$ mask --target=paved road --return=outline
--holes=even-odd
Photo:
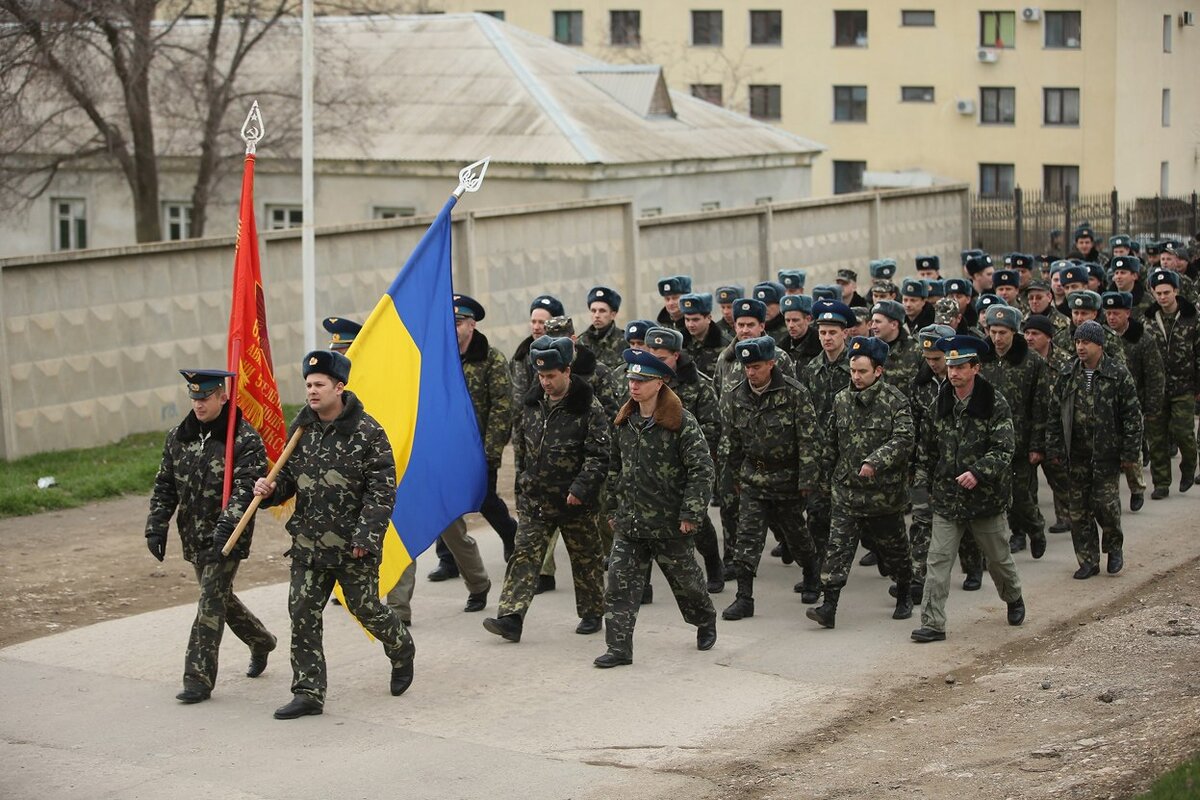
[[[1127,566],[1123,575],[1076,582],[1069,535],[1051,536],[1049,552],[1040,562],[1018,555],[1030,616],[1024,628],[1011,629],[989,579],[979,593],[951,592],[949,641],[920,647],[907,639],[917,621],[891,621],[887,584],[874,570],[855,567],[833,632],[807,621],[792,587],[800,570],[765,559],[754,619],[719,625],[719,641],[711,653],[694,650],[694,630],[684,624],[656,570],[657,601],[640,614],[634,666],[599,672],[590,661],[604,650],[602,636],[576,636],[572,592],[563,589],[536,597],[520,645],[505,643],[481,629],[482,615],[461,612],[467,593],[461,582],[419,583],[415,603],[416,683],[401,699],[387,694],[387,660],[342,611],[330,608],[325,627],[331,686],[324,716],[282,723],[270,713],[287,700],[290,672],[282,650],[259,680],[242,676],[248,652],[227,634],[218,689],[210,702],[186,707],[174,701],[192,606],[179,606],[35,640],[0,651],[0,796],[19,798],[380,798],[653,798],[709,796],[713,787],[697,771],[826,723],[851,704],[925,675],[939,677],[1006,643],[1051,632],[1054,624],[1111,599],[1198,553],[1199,489],[1127,516]],[[285,585],[248,590],[241,596],[282,639],[287,635]],[[500,575],[499,541],[487,530],[478,534],[496,583],[488,613],[494,613]],[[560,543],[560,583],[569,583]],[[732,587],[715,600],[720,608],[732,599]],[[433,563],[422,557],[421,576]]]

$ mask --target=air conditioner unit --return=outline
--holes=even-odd
[[[977,52],[977,58],[980,63],[996,63],[999,58],[999,51],[991,48],[979,48]]]
[[[1179,22],[1180,26],[1195,26],[1195,14],[1191,11],[1185,11],[1180,14],[1180,18]]]
[[[1026,22],[1038,22],[1041,18],[1041,9],[1034,7],[1023,7],[1020,12],[1021,19]]]
[[[962,115],[973,115],[975,112],[975,101],[971,99],[960,99],[956,101],[956,111]]]

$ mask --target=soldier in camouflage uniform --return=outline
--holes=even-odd
[[[1116,255],[1110,262],[1111,279],[1110,288],[1118,292],[1128,292],[1131,296],[1131,319],[1142,322],[1148,309],[1155,305],[1154,297],[1146,288],[1141,278],[1142,268],[1140,260],[1136,256]]]
[[[698,422],[663,381],[672,377],[672,370],[648,352],[629,350],[624,353],[631,397],[615,420],[608,480],[614,503],[611,521],[615,533],[606,589],[606,652],[593,661],[597,667],[608,668],[632,663],[632,639],[648,566],[656,561],[667,578],[684,619],[697,627],[697,649],[709,650],[716,642],[715,612],[694,554],[693,535],[707,511],[714,473],[708,446]]]
[[[1060,331],[1056,336],[1055,345],[1069,351],[1073,349],[1074,331],[1083,321],[1099,321],[1101,306],[1101,298],[1098,293],[1090,290],[1071,291],[1065,300],[1071,311],[1071,323],[1067,331]],[[1126,357],[1124,348],[1116,334],[1101,324],[1105,337],[1105,354],[1119,363],[1126,366]]]
[[[1179,274],[1161,269],[1150,274],[1149,283],[1157,304],[1148,310],[1145,323],[1157,344],[1163,363],[1166,376],[1164,397],[1159,415],[1145,421],[1151,464],[1151,475],[1154,487],[1151,497],[1156,500],[1168,497],[1171,480],[1171,460],[1172,446],[1177,447],[1180,454],[1180,492],[1187,491],[1193,485],[1197,456],[1196,434],[1193,424],[1196,408],[1196,394],[1200,387],[1200,317],[1195,304],[1179,293]]]
[[[834,396],[832,415],[824,430],[823,453],[826,474],[831,474],[832,504],[831,536],[823,557],[821,578],[824,601],[819,608],[810,608],[805,615],[827,628],[834,628],[840,593],[846,583],[860,539],[870,542],[888,574],[896,578],[897,588],[894,620],[912,617],[911,580],[911,555],[904,518],[907,501],[908,467],[914,449],[915,429],[907,395],[881,379],[889,353],[886,344],[879,339],[859,337],[850,342],[851,388]]]
[[[721,312],[721,317],[714,322],[728,340],[733,340],[735,336],[733,309],[733,303],[744,296],[744,288],[739,285],[726,285],[718,288],[715,294],[715,299]]]
[[[723,619],[736,620],[754,616],[753,584],[769,525],[780,532],[791,553],[800,559],[806,588],[814,589],[819,578],[819,558],[803,520],[807,492],[818,485],[820,475],[818,450],[814,434],[816,420],[810,393],[788,373],[777,367],[774,339],[764,336],[737,343],[737,356],[745,368],[746,379],[721,399],[723,445],[740,502],[734,561],[738,584],[736,600],[722,612]]]
[[[713,295],[706,293],[691,293],[680,297],[680,306],[683,312],[686,331],[683,335],[684,347],[687,354],[701,372],[711,377],[715,371],[716,361],[721,352],[731,340],[711,318]]]
[[[799,296],[804,295],[804,291],[806,282],[806,271],[802,269],[784,269],[777,272],[778,281],[784,288],[786,295],[795,295]]]
[[[1026,294],[1026,298],[1029,306],[1029,315],[1039,315],[1048,319],[1054,328],[1054,333],[1069,330],[1070,326],[1070,318],[1062,313],[1055,305],[1049,283],[1042,281],[1032,281]]]
[[[378,569],[383,541],[395,504],[396,480],[394,457],[385,431],[364,409],[358,398],[344,388],[350,374],[350,361],[340,353],[313,350],[302,362],[308,400],[291,424],[288,437],[298,428],[305,428],[296,448],[273,482],[258,478],[253,493],[264,498],[263,506],[280,505],[295,496],[296,506],[286,526],[292,537],[289,606],[292,629],[293,700],[274,712],[278,720],[322,713],[327,683],[323,646],[323,610],[336,581],[341,586],[346,606],[368,633],[380,641],[392,665],[390,691],[395,697],[407,690],[413,679],[414,642],[396,612],[380,602]]]
[[[550,295],[544,294],[538,296],[531,302],[529,324],[531,333],[517,347],[510,361],[510,369],[512,377],[513,403],[520,403],[529,390],[536,377],[528,358],[529,348],[534,340],[546,334],[545,327],[546,321],[553,317],[560,317],[565,315],[564,307],[561,301]]]
[[[962,537],[970,532],[987,558],[988,569],[1001,599],[1006,602],[1009,625],[1020,625],[1025,616],[1020,580],[1009,548],[1004,514],[1011,497],[1011,464],[1015,445],[1011,411],[1003,395],[980,375],[979,357],[989,346],[975,337],[955,336],[937,341],[936,346],[946,353],[948,379],[938,393],[921,432],[917,458],[928,491],[934,516],[922,609],[922,626],[912,632],[912,640],[922,643],[945,640],[945,604],[952,565]]]
[[[545,336],[532,343],[530,353],[540,380],[523,402],[514,430],[514,456],[521,493],[518,508],[521,519],[514,556],[509,562],[497,616],[483,621],[486,630],[516,643],[521,638],[523,622],[533,596],[546,552],[556,531],[561,532],[571,560],[579,622],[575,633],[590,634],[601,631],[603,608],[603,550],[596,524],[599,496],[607,472],[609,457],[609,421],[587,381],[571,374],[574,345],[570,339]]]
[[[248,556],[253,530],[252,520],[227,558],[219,554],[250,501],[254,478],[266,468],[265,448],[258,434],[228,403],[225,380],[233,374],[222,370],[182,370],[193,409],[167,436],[154,486],[145,531],[148,550],[160,561],[164,560],[170,520],[175,513],[184,559],[192,564],[201,592],[186,651],[182,691],[175,697],[183,703],[197,703],[209,699],[217,677],[219,648],[225,624],[251,649],[248,677],[257,677],[265,669],[269,653],[276,647],[276,639],[233,592],[233,583],[241,560]],[[230,412],[236,414],[233,473],[229,504],[222,509],[225,451]]]
[[[916,344],[904,328],[905,312],[903,305],[894,300],[886,300],[875,304],[871,310],[871,335],[887,344],[889,348],[889,355],[884,374],[884,380],[904,392],[909,390],[921,361],[920,353]]]
[[[1152,335],[1141,321],[1132,318],[1134,299],[1132,294],[1127,292],[1106,292],[1102,297],[1102,303],[1109,328],[1120,337],[1126,352],[1128,368],[1136,384],[1139,404],[1145,420],[1153,419],[1161,413],[1165,392],[1166,377],[1161,355]],[[1141,462],[1123,470],[1131,493],[1130,510],[1136,512],[1144,505],[1146,484]],[[1114,256],[1111,263],[1123,260],[1124,256]]]
[[[659,312],[655,320],[658,325],[664,327],[673,327],[682,333],[686,331],[682,310],[679,303],[681,296],[692,293],[692,280],[690,276],[684,275],[677,275],[661,278],[658,282],[658,291],[663,300],[663,307]]]
[[[781,344],[782,349],[790,355],[795,363],[796,377],[800,380],[806,365],[823,352],[817,331],[813,325],[812,298],[804,295],[789,295],[781,299],[780,306],[787,330],[788,336]]]
[[[1050,317],[1032,312],[1022,323],[1023,336],[1032,351],[1038,353],[1047,365],[1044,388],[1046,392],[1052,391],[1062,373],[1070,368],[1075,359],[1073,353],[1054,346],[1053,339],[1056,331]],[[1043,459],[1040,466],[1051,489],[1055,512],[1055,522],[1047,528],[1050,533],[1070,533],[1069,487],[1065,465],[1052,463],[1047,459]]]
[[[780,306],[780,302],[786,293],[784,286],[775,282],[767,281],[755,285],[750,295],[764,304],[765,310],[764,324],[765,328],[765,335],[772,337],[778,345],[782,346],[789,336],[787,327]]]
[[[1050,458],[1066,464],[1068,469],[1073,542],[1079,566],[1073,577],[1083,580],[1099,573],[1099,552],[1108,553],[1107,572],[1113,575],[1123,567],[1123,538],[1118,481],[1122,470],[1138,463],[1141,454],[1142,416],[1133,379],[1127,369],[1103,354],[1104,330],[1096,321],[1086,321],[1076,328],[1075,337],[1078,358],[1071,370],[1062,377],[1051,397],[1048,430],[1048,454]],[[1096,523],[1103,532],[1102,542],[1096,531]]]
[[[587,296],[587,307],[591,316],[591,325],[578,337],[578,343],[586,347],[594,353],[598,361],[610,370],[620,370],[623,365],[621,355],[627,346],[623,333],[623,328],[615,322],[621,303],[621,295],[614,289],[604,286],[592,287]]]
[[[1185,298],[1194,305],[1198,303],[1198,292],[1196,282],[1187,274],[1188,264],[1188,251],[1184,243],[1174,240],[1167,240],[1161,243],[1161,250],[1159,262],[1159,268],[1175,273],[1180,279],[1179,294]]]
[[[934,307],[929,303],[930,291],[930,285],[924,281],[913,278],[907,278],[902,281],[901,288],[901,303],[905,311],[905,319],[903,323],[905,331],[910,337],[914,337],[920,329],[934,323]]]

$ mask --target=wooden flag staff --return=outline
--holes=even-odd
[[[246,509],[222,550],[222,556],[228,556],[236,545],[240,537],[259,507],[264,498],[256,495]],[[305,426],[298,426],[275,463],[266,477],[267,482],[274,482],[280,471],[292,454],[305,430]]]

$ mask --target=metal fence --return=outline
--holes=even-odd
[[[971,200],[972,245],[992,253],[1025,252],[1064,255],[1072,249],[1071,233],[1076,227],[1085,222],[1091,224],[1101,249],[1106,249],[1107,237],[1124,233],[1144,242],[1175,237],[1185,242],[1200,231],[1197,192],[1182,196],[1123,198],[1116,189],[1109,193],[1079,196],[1024,190],[1018,187],[1008,196],[996,197],[973,194]]]

